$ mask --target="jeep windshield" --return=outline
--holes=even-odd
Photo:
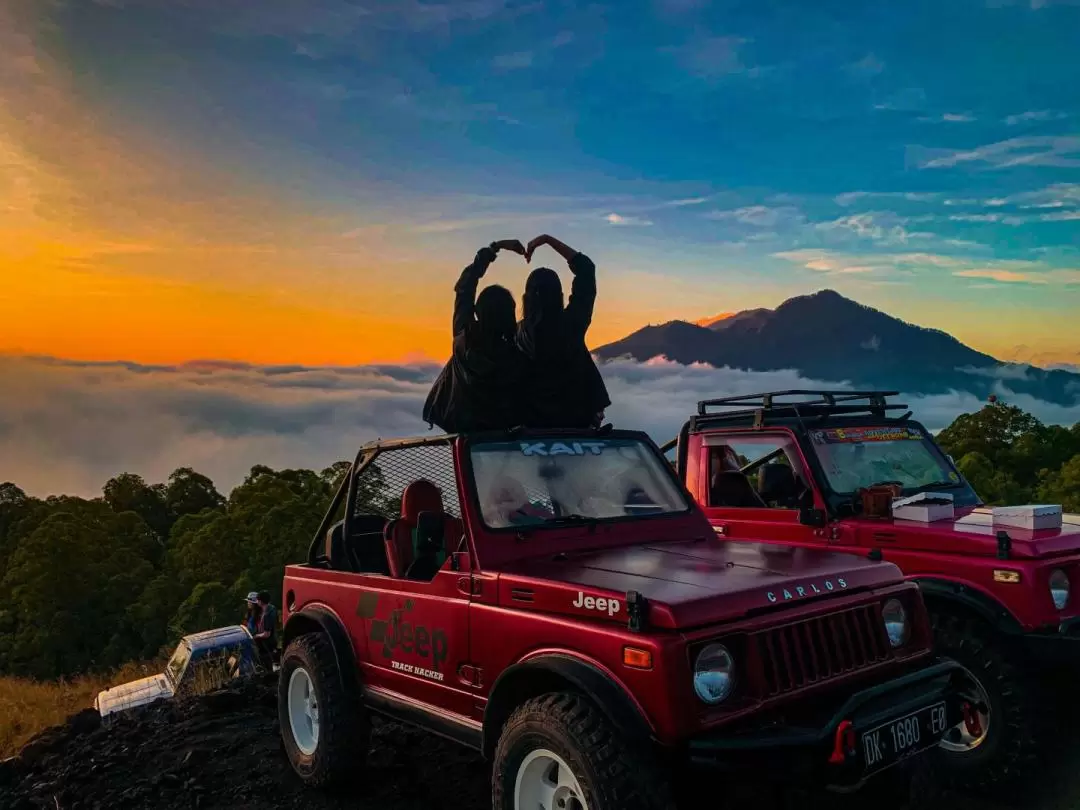
[[[494,529],[514,527],[543,527],[689,512],[691,506],[666,464],[653,447],[637,438],[577,438],[524,439],[509,441],[481,442],[471,445],[470,452],[478,500],[485,525]]]
[[[889,483],[899,485],[906,494],[925,491],[949,492],[957,506],[973,506],[979,503],[977,496],[952,467],[933,442],[916,425],[817,429],[810,431],[811,445],[821,465],[830,488],[839,495],[853,494],[862,488]]]
[[[185,642],[181,642],[170,659],[165,669],[164,673],[166,677],[170,682],[174,690],[178,689],[179,684],[192,655],[191,647]]]

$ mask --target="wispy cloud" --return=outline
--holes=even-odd
[[[741,49],[752,40],[737,36],[699,36],[682,46],[668,50],[673,52],[684,70],[700,79],[713,80],[731,75],[743,75],[753,77],[760,75],[761,69],[745,64],[741,56]]]
[[[933,192],[912,192],[864,191],[853,191],[839,194],[833,198],[836,203],[842,206],[847,206],[857,201],[869,198],[894,198],[912,202],[930,202],[938,198],[940,194]]]
[[[924,116],[919,118],[920,121],[927,122],[962,123],[969,123],[977,120],[974,115],[967,113],[945,113],[935,116]]]
[[[638,216],[626,215],[622,215],[612,212],[603,218],[610,224],[616,226],[638,227],[649,226],[653,224],[651,220]]]
[[[798,208],[791,206],[772,207],[761,205],[754,205],[728,210],[713,211],[705,214],[706,218],[719,221],[732,221],[760,228],[774,228],[783,223],[796,224],[805,222],[805,216]]]
[[[855,76],[864,78],[876,76],[882,73],[886,67],[884,62],[871,53],[868,53],[861,59],[847,66],[848,72]]]
[[[932,271],[944,271],[956,277],[994,281],[1002,283],[1023,283],[1043,285],[1070,286],[1080,284],[1080,270],[1050,266],[1042,262],[1012,259],[984,260],[977,258],[946,255],[926,252],[874,253],[855,254],[821,249],[802,249],[772,253],[773,257],[785,260],[816,272],[836,275],[872,273],[880,275],[905,274]]]
[[[903,225],[904,219],[892,213],[872,212],[844,216],[830,221],[815,224],[817,230],[827,232],[843,232],[886,245],[906,243],[913,239],[931,239],[936,236],[931,233],[908,231]]]
[[[953,274],[958,277],[986,279],[1004,283],[1015,283],[1044,284],[1048,282],[1029,273],[1025,273],[999,269],[971,269],[958,271]]]
[[[929,150],[912,147],[910,151],[923,154],[921,158],[916,155],[916,165],[920,168],[948,168],[968,163],[983,163],[992,168],[998,169],[1019,166],[1044,166],[1068,168],[1080,168],[1080,136],[1029,136],[1014,138],[968,150]]]
[[[1037,111],[1028,111],[1007,116],[1003,121],[1007,126],[1014,126],[1019,124],[1059,120],[1069,117],[1067,113],[1061,111],[1051,110],[1039,110]]]

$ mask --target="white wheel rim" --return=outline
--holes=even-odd
[[[288,686],[288,706],[290,726],[293,739],[299,751],[307,757],[315,753],[319,739],[319,719],[317,698],[311,678],[303,668],[298,667],[291,673]]]
[[[588,810],[581,788],[574,774],[564,760],[556,754],[546,749],[536,749],[527,755],[518,769],[514,791],[514,810]]]
[[[939,744],[940,748],[946,751],[957,753],[969,752],[977,748],[984,743],[987,737],[991,720],[989,707],[990,703],[989,696],[977,678],[971,675],[975,688],[972,694],[968,695],[970,701],[984,708],[973,709],[980,725],[980,733],[976,735],[971,734],[964,720],[946,731],[945,735]]]

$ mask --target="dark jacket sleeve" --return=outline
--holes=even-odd
[[[568,324],[575,334],[584,337],[591,323],[597,291],[595,275],[595,264],[584,254],[579,252],[569,262],[569,267],[574,276],[569,299],[565,312]]]
[[[486,247],[478,251],[473,262],[463,270],[455,286],[455,297],[452,322],[453,334],[455,343],[466,337],[474,322],[474,313],[476,293],[479,282],[490,265],[495,259],[495,252]]]

